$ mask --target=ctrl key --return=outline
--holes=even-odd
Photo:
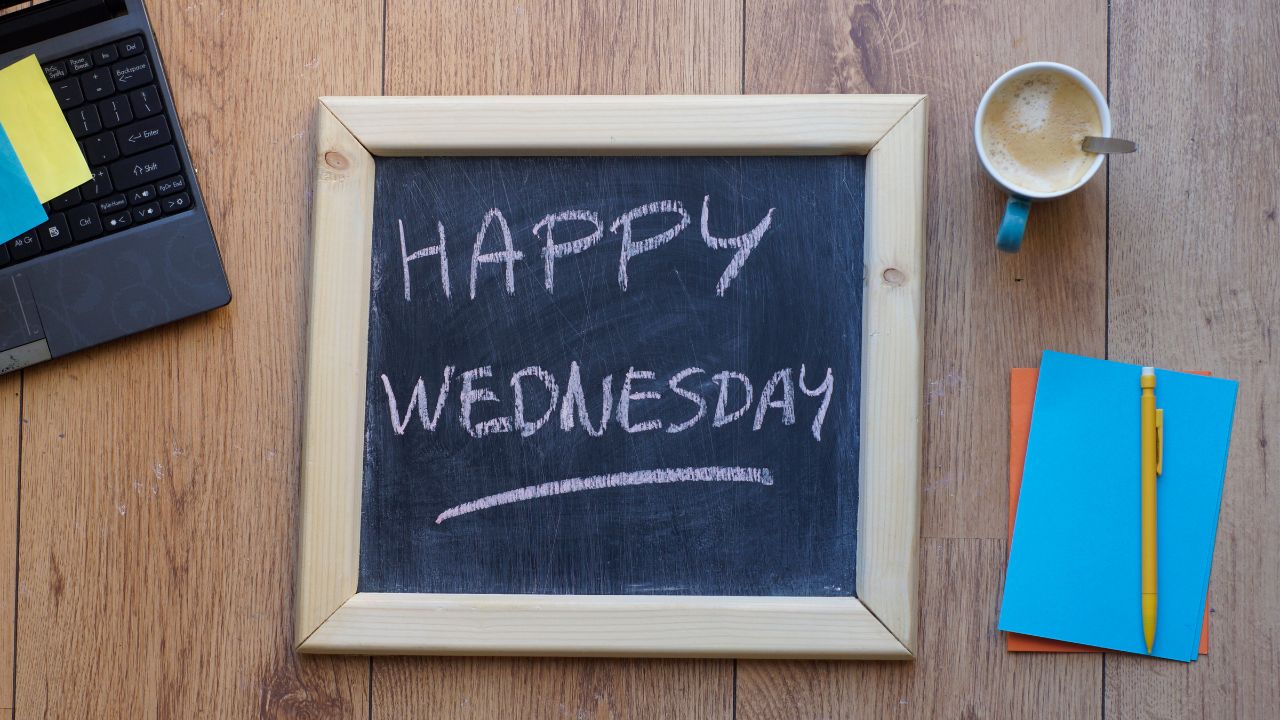
[[[67,221],[70,227],[72,237],[79,243],[96,237],[102,234],[102,227],[97,209],[91,203],[73,208],[66,213]]]

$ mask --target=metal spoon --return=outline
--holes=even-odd
[[[1084,139],[1082,149],[1086,152],[1098,154],[1112,154],[1131,153],[1137,151],[1137,145],[1132,141],[1115,138],[1088,136]]]

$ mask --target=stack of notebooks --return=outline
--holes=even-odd
[[[1011,488],[1012,536],[999,628],[1010,633],[1009,650],[1114,650],[1145,654],[1141,576],[1140,367],[1046,351],[1039,370],[1015,370],[1012,377]],[[1157,609],[1154,657],[1193,662],[1207,647],[1207,595],[1237,389],[1235,381],[1156,369],[1156,397],[1163,414],[1163,468],[1157,482]],[[1028,433],[1026,401],[1033,393]]]

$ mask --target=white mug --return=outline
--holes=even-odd
[[[1081,178],[1071,186],[1051,192],[1038,192],[1020,187],[998,174],[987,155],[982,139],[982,120],[988,105],[996,90],[1012,80],[1036,71],[1054,71],[1072,78],[1086,90],[1096,105],[1101,121],[1102,137],[1110,137],[1112,129],[1111,116],[1105,97],[1088,77],[1075,68],[1055,62],[1039,61],[1018,66],[1001,75],[985,92],[978,107],[974,122],[974,139],[980,161],[989,176],[1006,191],[1009,196],[997,236],[997,247],[1007,252],[1017,252],[1021,246],[1031,202],[1060,197],[1076,190],[1090,180],[1101,166],[1106,156],[1098,154]]]

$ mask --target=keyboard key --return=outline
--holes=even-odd
[[[116,135],[121,152],[127,156],[169,143],[172,139],[165,119],[162,115],[137,122],[116,131]]]
[[[105,128],[115,128],[132,121],[134,117],[129,101],[125,96],[117,96],[102,101],[96,106]]]
[[[181,168],[176,151],[172,145],[161,147],[138,155],[117,161],[110,166],[110,174],[114,185],[118,188],[125,190],[154,182],[159,178],[174,174]]]
[[[70,70],[73,74],[77,74],[85,72],[95,67],[90,53],[84,53],[72,57],[67,60]]]
[[[130,211],[127,209],[121,212],[109,215],[102,216],[102,222],[105,232],[114,232],[125,229],[133,224],[133,219]]]
[[[92,168],[93,178],[87,183],[80,188],[84,201],[92,201],[107,195],[111,193],[114,189],[106,166]]]
[[[78,79],[72,77],[52,84],[52,90],[61,108],[64,110],[74,107],[84,102],[83,92]]]
[[[92,57],[96,65],[107,65],[116,61],[119,57],[117,49],[115,45],[106,45],[93,50]]]
[[[69,73],[65,62],[57,61],[59,62],[50,63],[43,66],[44,73],[49,82],[53,83],[67,78]]]
[[[182,212],[190,208],[192,203],[189,195],[185,192],[177,195],[167,196],[161,201],[163,212],[167,215]]]
[[[14,263],[35,257],[41,253],[41,247],[38,238],[38,232],[33,229],[19,235],[6,243],[10,250]]]
[[[43,251],[47,252],[68,247],[73,241],[64,215],[59,213],[51,216],[48,222],[38,228]]]
[[[163,107],[157,89],[154,85],[144,88],[140,88],[130,93],[129,97],[135,116],[140,119],[154,115],[162,111]]]
[[[80,191],[77,187],[63,194],[52,199],[49,204],[51,211],[61,211],[80,203],[82,199]]]
[[[78,242],[83,242],[98,236],[102,234],[102,227],[96,207],[90,203],[74,208],[66,213],[67,218],[73,238]]]
[[[85,145],[86,156],[91,164],[100,165],[114,160],[121,156],[117,146],[115,136],[109,131],[87,138]]]
[[[156,202],[141,206],[132,209],[133,218],[135,222],[140,223],[148,222],[158,218],[161,214],[160,204]]]
[[[164,196],[185,190],[187,188],[184,176],[179,175],[159,181],[156,185],[157,189],[160,195]]]
[[[98,132],[102,130],[102,124],[96,108],[90,104],[65,113],[75,138],[83,138]]]
[[[149,84],[155,79],[148,61],[146,57],[135,57],[118,62],[111,67],[116,87],[122,92]]]
[[[107,215],[120,212],[127,209],[128,203],[124,194],[116,194],[103,199],[98,202],[98,207],[100,214]]]
[[[130,205],[138,205],[153,201],[157,198],[157,193],[154,185],[148,185],[129,191],[128,200]]]
[[[142,53],[145,48],[143,40],[141,36],[136,36],[118,43],[117,48],[121,57],[130,57]]]
[[[81,85],[83,89],[86,101],[95,101],[114,93],[115,89],[112,79],[112,75],[109,68],[101,67],[93,70],[80,78]]]
[[[7,246],[7,240],[5,244],[0,244],[0,268],[1,268],[9,264],[11,259]]]

